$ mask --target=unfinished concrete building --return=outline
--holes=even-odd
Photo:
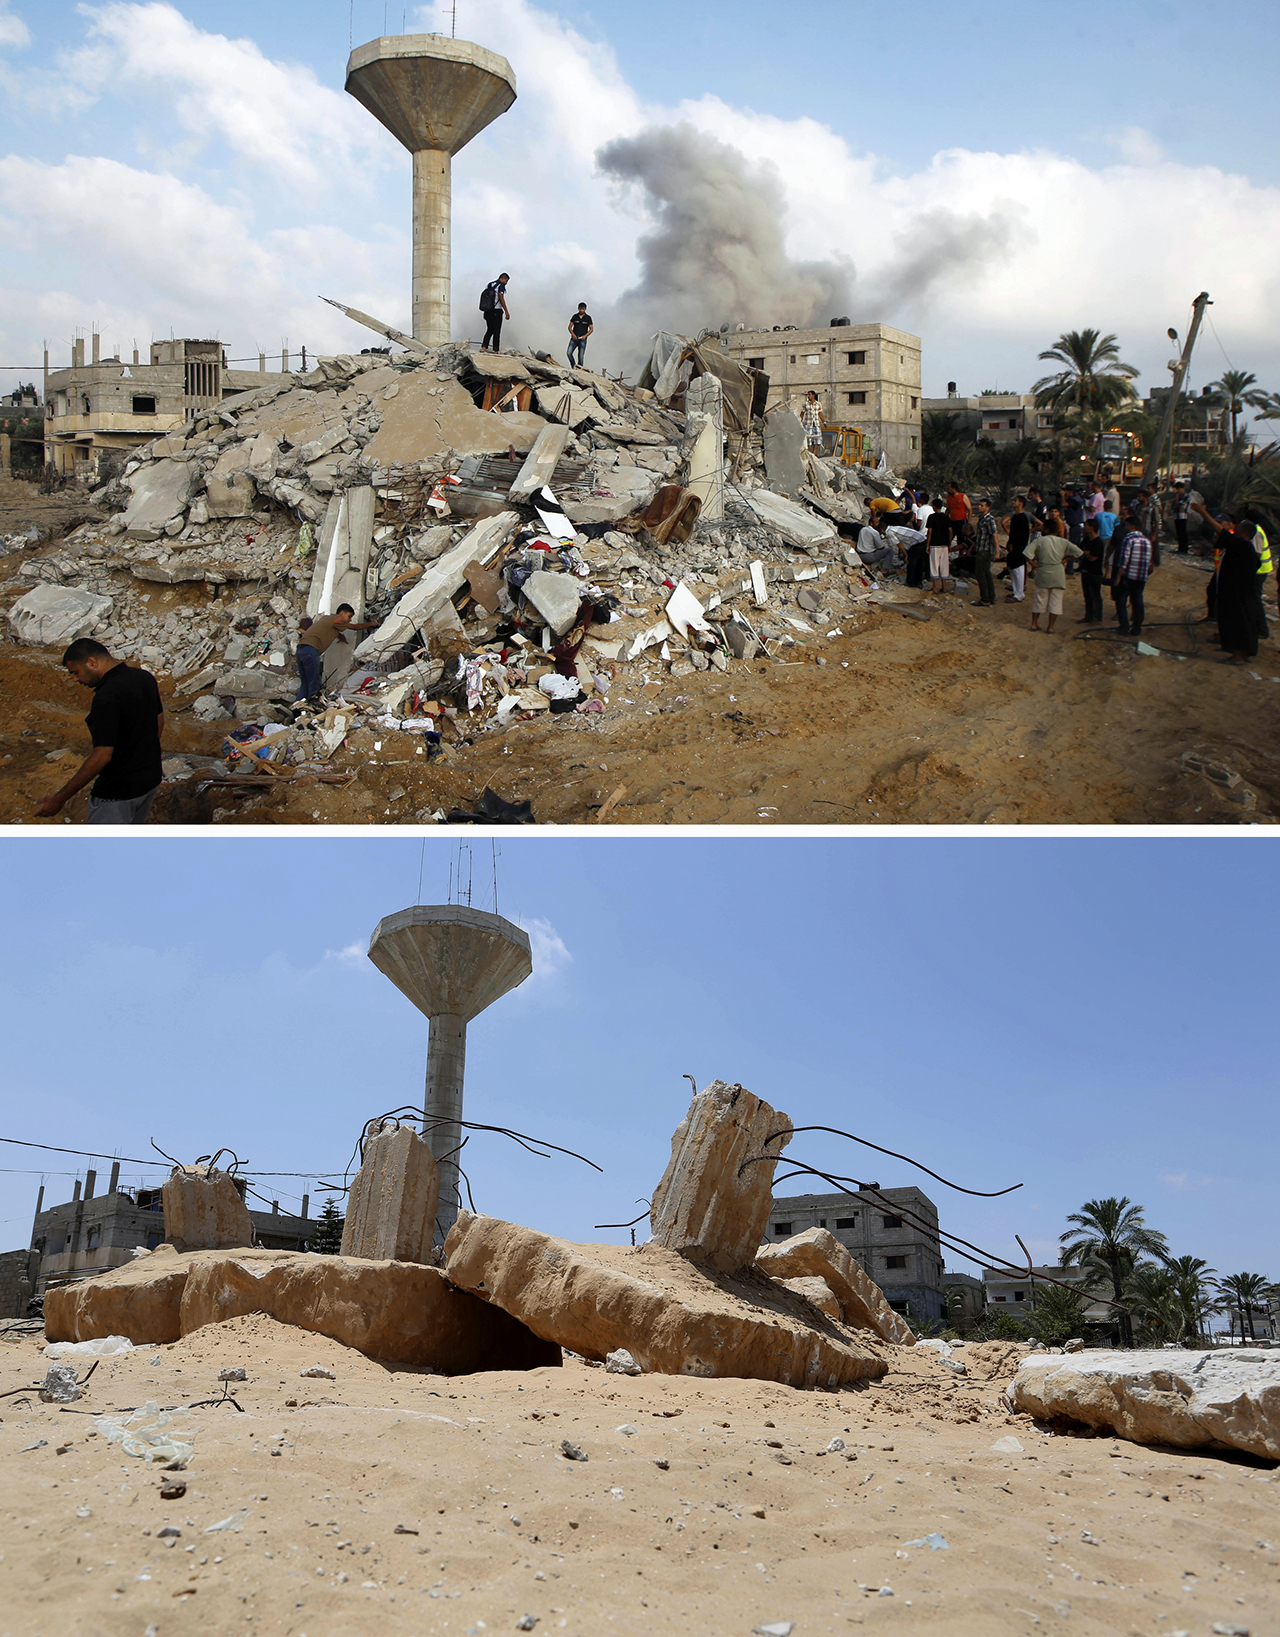
[[[36,1204],[29,1254],[34,1258],[31,1279],[34,1294],[42,1295],[49,1287],[101,1274],[132,1261],[135,1249],[153,1249],[165,1240],[165,1223],[161,1187],[120,1188],[118,1162],[113,1164],[106,1193],[96,1194],[97,1172],[88,1170],[83,1185],[77,1179],[71,1200],[45,1207],[42,1186]],[[267,1248],[304,1251],[317,1223],[309,1217],[309,1196],[303,1196],[301,1216],[282,1214],[276,1201],[270,1210],[249,1210],[256,1243]],[[243,1198],[246,1185],[242,1178],[235,1183]]]
[[[128,364],[117,355],[103,359],[99,334],[91,335],[91,356],[86,360],[84,338],[74,341],[70,367],[60,370],[45,372],[45,461],[62,474],[94,480],[103,453],[125,454],[167,432],[181,432],[196,416],[219,405],[223,398],[250,388],[288,381],[289,356],[282,352],[280,371],[268,371],[266,354],[259,354],[257,371],[229,368],[221,341],[180,339],[151,343],[148,363],[142,363],[137,348]]]
[[[919,464],[921,419],[921,339],[885,324],[855,325],[841,322],[824,328],[780,328],[723,332],[719,342],[750,366],[765,372],[770,380],[767,410],[788,402],[798,407],[810,389],[815,390],[828,427],[855,427],[863,433],[867,455],[873,462],[883,452],[890,466],[906,468]]]
[[[908,1318],[918,1332],[945,1318],[944,1265],[937,1233],[938,1217],[934,1203],[916,1187],[879,1189],[877,1198],[865,1193],[814,1194],[774,1199],[764,1242],[779,1242],[814,1227],[826,1228],[853,1256],[882,1291],[892,1310]],[[928,1231],[891,1208],[897,1204],[928,1225]]]

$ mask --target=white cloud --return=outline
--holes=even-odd
[[[1125,163],[1137,166],[1157,164],[1164,159],[1164,150],[1152,134],[1139,126],[1126,126],[1115,132],[1111,139]]]
[[[551,979],[559,975],[574,959],[562,939],[550,922],[541,918],[535,918],[528,922],[525,928],[530,938],[534,978]]]
[[[359,941],[355,941],[338,950],[326,949],[324,953],[324,959],[348,968],[361,968],[367,957],[366,945]]]
[[[27,26],[21,18],[13,13],[7,0],[0,0],[0,47],[24,47],[30,43],[31,35]]]

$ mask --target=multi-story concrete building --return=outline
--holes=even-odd
[[[788,402],[798,406],[811,390],[815,390],[827,424],[860,428],[872,458],[883,452],[889,465],[903,469],[919,463],[921,394],[921,339],[884,324],[854,325],[842,322],[825,328],[752,330],[722,333],[720,345],[742,356],[745,363],[768,374],[770,385],[766,410]]]
[[[880,1198],[864,1194],[805,1195],[773,1200],[765,1241],[774,1243],[815,1227],[824,1227],[847,1248],[882,1291],[892,1308],[906,1317],[919,1330],[945,1318],[943,1287],[943,1260],[937,1236],[938,1218],[934,1203],[916,1187],[879,1189]],[[909,1215],[900,1214],[893,1207],[903,1207]]]
[[[983,1279],[987,1293],[987,1312],[989,1317],[1007,1311],[1016,1319],[1029,1315],[1035,1299],[1036,1280],[1049,1278],[1083,1288],[1092,1275],[1085,1269],[1075,1266],[1043,1265],[1032,1267],[1029,1274],[1012,1275],[1004,1271],[988,1268],[983,1268]],[[1090,1323],[1107,1324],[1114,1322],[1114,1311],[1104,1303],[1091,1301],[1085,1311],[1085,1316]]]
[[[988,393],[964,397],[950,392],[946,398],[922,398],[922,410],[926,413],[943,413],[957,416],[961,425],[977,439],[982,438],[997,444],[1015,442],[1025,438],[1047,439],[1053,435],[1055,414],[1050,410],[1036,408],[1034,394]]]
[[[131,1261],[136,1248],[155,1249],[166,1237],[161,1188],[120,1189],[118,1163],[113,1166],[107,1192],[96,1195],[96,1172],[88,1171],[83,1188],[77,1180],[71,1200],[45,1208],[43,1186],[37,1200],[30,1249],[37,1259],[34,1271],[35,1294],[42,1294],[49,1286],[102,1273]],[[316,1224],[308,1215],[309,1197],[303,1196],[301,1217],[280,1213],[277,1201],[270,1210],[249,1210],[257,1244],[270,1248],[304,1250]],[[236,1181],[244,1198],[245,1183]]]
[[[149,361],[143,365],[135,348],[131,363],[100,356],[100,336],[93,334],[91,358],[86,363],[84,339],[74,341],[70,368],[49,372],[45,373],[45,460],[60,472],[92,480],[97,474],[98,457],[105,452],[124,453],[169,431],[180,431],[190,419],[236,392],[287,380],[288,354],[282,353],[280,372],[267,372],[265,355],[260,355],[257,372],[228,368],[221,341],[183,339],[151,343]]]

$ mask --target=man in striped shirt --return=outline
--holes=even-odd
[[[1122,634],[1140,637],[1145,615],[1144,590],[1152,569],[1152,543],[1135,516],[1130,515],[1126,520],[1124,533],[1116,553],[1113,577],[1113,595]],[[1132,608],[1132,625],[1129,619]]]

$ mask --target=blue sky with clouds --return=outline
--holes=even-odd
[[[893,321],[924,336],[926,389],[1026,388],[1040,371],[1034,355],[1067,327],[1114,329],[1148,385],[1167,381],[1165,326],[1182,326],[1191,297],[1206,286],[1216,300],[1191,379],[1201,385],[1229,363],[1256,370],[1267,389],[1280,388],[1274,269],[1280,259],[1276,150],[1248,87],[1271,83],[1278,50],[1273,7],[1250,0],[993,3],[976,10],[912,0],[891,9],[821,0],[791,10],[761,3],[647,4],[458,0],[458,32],[509,56],[521,88],[516,107],[461,154],[455,166],[454,267],[457,334],[474,323],[475,291],[500,261],[514,272],[512,339],[558,347],[566,304],[586,294],[599,321],[595,361],[635,369],[637,332],[613,306],[637,280],[636,241],[652,223],[641,202],[599,175],[594,156],[609,140],[685,122],[780,180],[789,254],[853,266],[853,316]],[[449,6],[334,0],[249,5],[246,0],[0,0],[0,364],[34,364],[46,336],[61,363],[75,332],[100,324],[109,351],[176,332],[221,334],[233,356],[358,346],[369,339],[316,299],[332,293],[403,324],[407,321],[409,159],[341,89],[347,46],[388,29],[448,26]]]
[[[1014,1233],[1050,1260],[1066,1215],[1088,1197],[1129,1194],[1180,1253],[1199,1254],[1221,1271],[1280,1273],[1269,1158],[1276,1148],[1273,926],[1279,897],[1267,843],[1244,836],[1200,839],[765,839],[510,837],[500,842],[498,909],[529,928],[538,958],[534,977],[470,1025],[466,1113],[548,1138],[603,1165],[603,1177],[568,1159],[535,1160],[496,1137],[475,1137],[466,1154],[479,1208],[573,1238],[616,1238],[592,1226],[635,1216],[662,1171],[694,1078],[739,1081],[802,1123],[837,1124],[981,1190],[1025,1184],[1002,1201],[955,1195],[903,1165],[833,1139],[797,1138],[790,1151],[819,1166],[895,1186],[917,1181],[939,1206],[944,1227],[998,1253],[1015,1254]],[[364,1119],[422,1096],[427,1025],[363,954],[378,918],[417,901],[445,899],[456,840],[340,839],[65,839],[8,842],[7,935],[0,956],[9,1095],[1,1135],[146,1157],[149,1141],[189,1159],[229,1144],[256,1168],[312,1174],[260,1185],[285,1203],[347,1160]],[[39,1176],[13,1173],[48,1166],[49,1198],[68,1197],[77,1161],[0,1148],[0,1249],[24,1244]],[[474,903],[491,907],[489,842],[475,840]]]

